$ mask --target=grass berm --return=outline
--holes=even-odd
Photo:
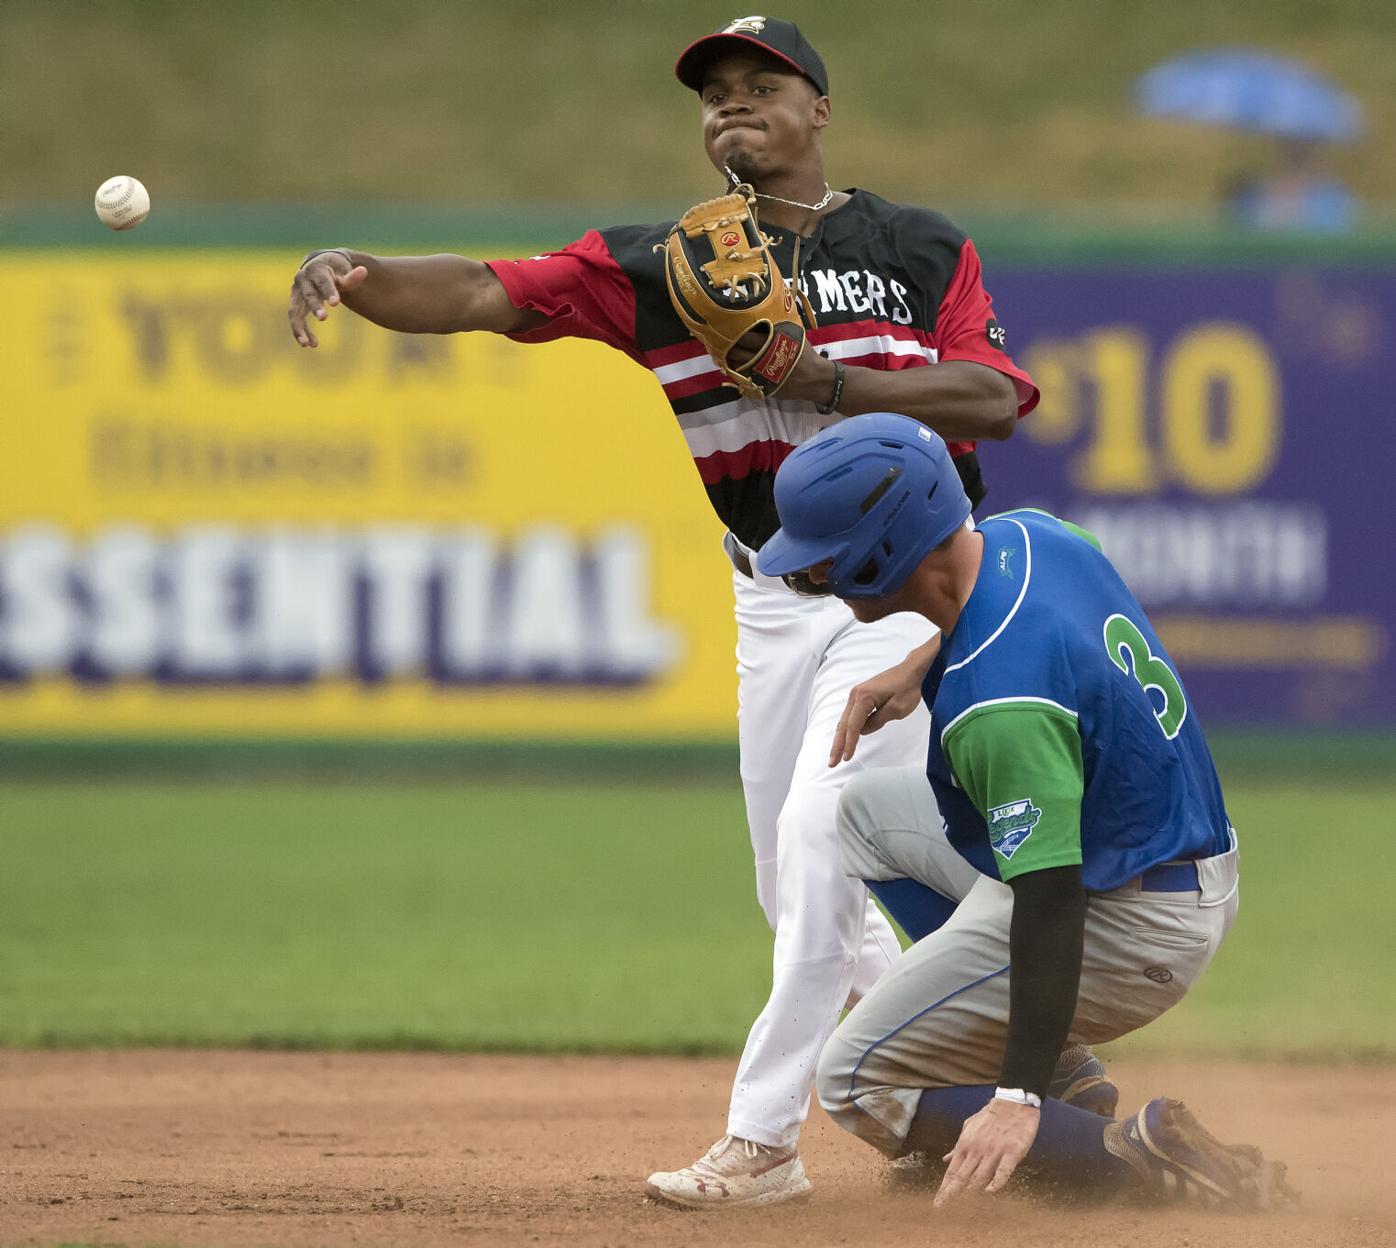
[[[550,203],[684,205],[713,193],[712,173],[701,151],[696,100],[671,77],[675,55],[688,42],[740,13],[706,0],[565,5],[546,0],[475,0],[467,6],[408,0],[386,5],[256,0],[193,5],[174,0],[7,0],[0,12],[0,149],[6,156],[0,203],[59,204],[90,197],[92,186],[114,171],[139,173],[163,207],[190,201],[349,203],[362,200],[471,205]],[[1170,222],[1189,209],[1206,219],[1225,183],[1273,158],[1265,138],[1139,118],[1131,102],[1135,78],[1159,60],[1203,46],[1254,46],[1297,57],[1352,90],[1369,114],[1368,136],[1331,154],[1334,171],[1379,215],[1396,203],[1396,83],[1389,50],[1396,42],[1396,6],[1365,0],[1273,0],[1239,7],[1192,0],[1149,6],[1094,0],[944,6],[893,0],[870,9],[833,0],[805,0],[781,13],[798,21],[828,61],[835,117],[825,141],[831,177],[890,197],[949,209],[1080,210],[1112,224],[1150,204]]]

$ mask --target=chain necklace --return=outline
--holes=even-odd
[[[770,200],[784,204],[812,211],[819,211],[826,207],[832,200],[834,193],[826,182],[826,193],[817,203],[809,204],[759,192],[754,192],[757,198]]]
[[[819,211],[826,207],[832,200],[834,192],[826,181],[826,191],[823,197],[816,203],[807,203],[760,192],[752,191],[756,198],[769,200],[787,205],[801,208],[810,211]],[[728,167],[724,165],[724,170],[731,181],[735,185],[742,185],[742,180]]]

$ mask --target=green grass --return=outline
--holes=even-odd
[[[752,893],[741,796],[731,784],[582,785],[565,783],[76,782],[0,782],[0,1043],[11,1046],[156,1044],[708,1052],[735,1052],[765,996],[770,941]],[[1396,873],[1390,851],[1393,787],[1368,780],[1333,784],[1264,780],[1229,784],[1229,805],[1244,839],[1243,913],[1225,950],[1188,1002],[1128,1045],[1182,1051],[1396,1058],[1391,893]]]
[[[594,788],[563,785],[264,785],[35,784],[0,787],[7,871],[0,888],[0,1038],[11,1044],[175,1043],[506,1049],[714,1050],[733,1045],[760,1006],[764,923],[751,896],[740,798],[727,788]]]

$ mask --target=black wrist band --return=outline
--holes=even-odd
[[[835,412],[841,399],[844,386],[846,369],[844,364],[840,361],[833,361],[834,379],[831,396],[826,404],[816,406],[816,411],[822,415],[829,415]]]
[[[352,258],[346,249],[340,248],[330,248],[310,251],[303,259],[299,268],[303,269],[308,262],[319,255],[334,252],[345,256],[346,260],[353,264]]]

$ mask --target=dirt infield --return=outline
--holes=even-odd
[[[1180,1248],[1396,1244],[1396,1206],[1388,1166],[1396,1120],[1396,1069],[1117,1062],[1112,1068],[1129,1106],[1160,1091],[1182,1096],[1221,1137],[1251,1140],[1286,1161],[1305,1201],[1299,1213],[1247,1218],[1189,1212],[1053,1211],[1007,1196],[935,1212],[926,1193],[891,1195],[883,1189],[884,1163],[815,1110],[802,1148],[816,1191],[808,1205],[717,1216],[674,1213],[643,1202],[639,1191],[649,1169],[685,1163],[722,1132],[731,1063],[686,1060],[168,1052],[51,1054],[0,1052],[0,1244],[73,1243],[243,1246],[543,1244],[590,1246],[758,1244],[790,1248],[832,1244],[1115,1245]]]

